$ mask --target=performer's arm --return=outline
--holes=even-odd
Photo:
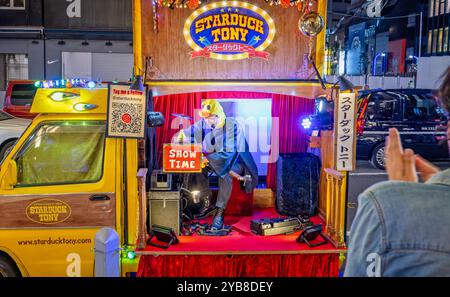
[[[202,143],[202,121],[200,120],[189,127],[181,130],[175,134],[175,139],[179,142],[187,143],[191,143],[192,136],[194,138],[194,142],[197,143]]]

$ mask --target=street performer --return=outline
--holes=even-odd
[[[188,143],[195,143],[202,144],[203,153],[205,157],[202,162],[207,163],[218,176],[219,188],[214,217],[210,232],[220,232],[224,227],[224,214],[226,207],[231,195],[233,177],[241,181],[241,185],[248,194],[257,186],[258,180],[258,174],[257,167],[253,158],[249,151],[249,147],[244,135],[243,129],[235,119],[226,116],[220,103],[213,99],[208,99],[203,101],[199,115],[201,119],[188,128],[180,131],[176,136],[179,142]]]

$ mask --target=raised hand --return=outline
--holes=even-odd
[[[438,168],[420,156],[418,154],[415,159],[415,163],[417,170],[421,173],[422,179],[425,182],[429,180],[429,178],[440,171],[439,168]]]
[[[389,131],[389,136],[387,139],[385,153],[385,159],[386,169],[388,174],[389,180],[393,180],[411,182],[418,182],[417,171],[416,173],[415,157],[414,152],[410,149],[403,150],[402,144],[398,130],[392,127]]]

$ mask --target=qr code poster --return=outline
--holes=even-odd
[[[108,127],[107,132],[107,137],[139,138],[144,138],[146,119],[146,89],[143,91],[131,90],[129,85],[124,85],[112,84],[108,86],[108,114],[107,123]]]

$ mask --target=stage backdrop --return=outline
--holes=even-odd
[[[172,9],[165,7],[158,7],[157,12],[158,17],[155,21],[152,3],[153,1],[142,0],[142,54],[145,65],[145,57],[151,57],[151,61],[148,65],[147,79],[154,80],[176,80],[209,79],[232,80],[247,79],[251,80],[260,79],[268,80],[273,79],[315,79],[313,70],[306,60],[309,50],[310,39],[299,32],[298,25],[300,13],[295,5],[285,9],[279,5],[271,6],[263,0],[250,0],[245,2],[255,5],[264,10],[271,18],[275,27],[275,34],[271,43],[264,51],[269,54],[267,60],[255,57],[250,59],[236,60],[219,60],[202,57],[192,59],[190,54],[193,50],[188,44],[184,36],[185,22],[194,11],[188,8],[180,8]],[[313,38],[312,46],[313,58],[318,52],[318,60],[321,60],[324,49],[321,42],[317,42],[321,48],[316,49],[316,38]],[[326,6],[327,1],[314,1],[313,12]],[[204,37],[200,33],[193,37],[197,41]],[[323,29],[317,40],[323,40]],[[318,66],[320,71],[322,63],[316,62]],[[223,1],[216,1],[218,6]],[[199,5],[201,7],[212,2]],[[233,1],[227,1],[231,6]],[[317,2],[322,7],[317,7]]]
[[[293,96],[256,92],[247,92],[219,91],[217,92],[203,92],[157,96],[153,98],[153,102],[154,110],[162,112],[166,120],[165,125],[156,129],[156,139],[159,164],[162,164],[161,152],[163,143],[170,143],[173,135],[178,132],[179,122],[175,121],[171,113],[180,113],[194,117],[194,111],[200,107],[202,99],[211,98],[217,99],[246,98],[247,100],[256,99],[265,99],[270,98],[272,101],[272,117],[279,119],[278,130],[276,126],[272,125],[271,138],[271,143],[273,148],[274,141],[278,141],[278,147],[279,153],[289,153],[306,152],[308,145],[308,137],[301,125],[301,120],[308,115],[312,114],[314,110],[314,100]],[[267,174],[267,187],[276,188],[276,163],[269,163]],[[191,124],[187,121],[183,123],[183,127],[187,127]]]

